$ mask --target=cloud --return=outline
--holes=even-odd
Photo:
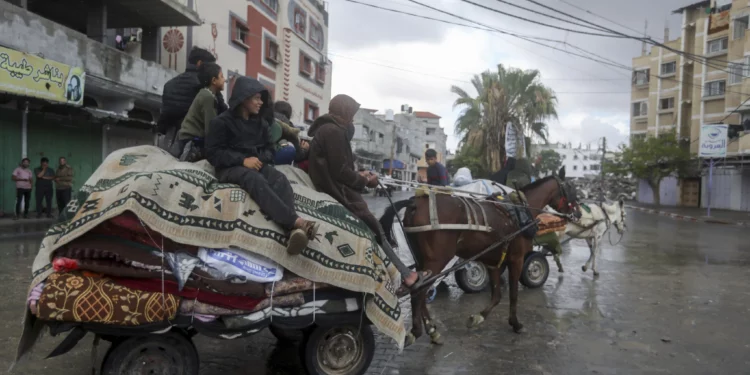
[[[573,46],[586,49],[604,59],[629,67],[633,57],[640,55],[641,43],[632,40],[585,36],[553,29],[500,15],[456,0],[419,0],[425,3],[486,25],[517,33],[562,40],[568,43],[543,42],[563,51],[554,50],[508,36],[396,14],[340,0],[330,2],[329,54],[333,64],[333,94],[346,93],[353,96],[365,107],[381,110],[397,109],[403,104],[409,104],[416,110],[430,111],[442,116],[441,125],[449,135],[448,148],[455,149],[459,140],[453,133],[454,123],[461,110],[451,107],[456,97],[450,91],[451,85],[458,85],[473,95],[474,91],[468,82],[472,75],[495,67],[500,63],[511,67],[540,70],[542,82],[557,92],[560,119],[549,121],[551,140],[586,143],[595,138],[606,136],[610,145],[626,142],[629,128],[630,72],[577,57],[564,52],[587,54]],[[576,0],[572,4],[634,29],[627,29],[560,2],[544,3],[573,15],[633,35],[642,30],[645,19],[649,20],[649,34],[658,40],[662,40],[664,24],[668,24],[675,34],[680,31],[681,16],[671,15],[671,11],[687,4],[685,0],[606,2],[595,0]],[[367,3],[460,23],[469,23],[430,10],[405,0],[360,0]],[[582,28],[526,12],[489,0],[474,0],[490,7],[558,26],[578,29]],[[524,1],[523,6],[534,7]]]

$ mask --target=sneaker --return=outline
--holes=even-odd
[[[287,246],[287,253],[291,255],[298,255],[305,249],[309,242],[308,236],[305,231],[301,229],[293,229],[290,234]]]

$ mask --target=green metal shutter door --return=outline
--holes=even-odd
[[[75,175],[73,187],[74,191],[81,187],[102,162],[102,129],[100,125],[94,124],[78,119],[70,119],[57,116],[48,116],[38,113],[30,113],[28,129],[28,155],[32,160],[32,167],[39,166],[41,157],[48,157],[51,168],[57,168],[59,157],[63,156],[74,169]]]
[[[0,108],[0,210],[7,215],[13,215],[15,207],[15,183],[11,179],[12,171],[19,165],[22,155],[21,145],[22,113],[20,110],[16,110]]]

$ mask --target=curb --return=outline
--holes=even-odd
[[[677,220],[692,222],[698,222],[716,224],[726,225],[743,226],[750,226],[750,222],[746,222],[730,221],[718,219],[710,218],[698,218],[690,216],[677,214],[658,210],[634,206],[627,205],[624,207],[631,209],[642,212],[664,216]]]

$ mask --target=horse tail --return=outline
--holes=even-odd
[[[384,213],[379,220],[380,225],[383,229],[385,237],[384,240],[393,242],[392,233],[392,227],[396,216],[400,210],[411,205],[414,200],[414,196],[408,199],[395,202],[391,205],[387,207]]]

